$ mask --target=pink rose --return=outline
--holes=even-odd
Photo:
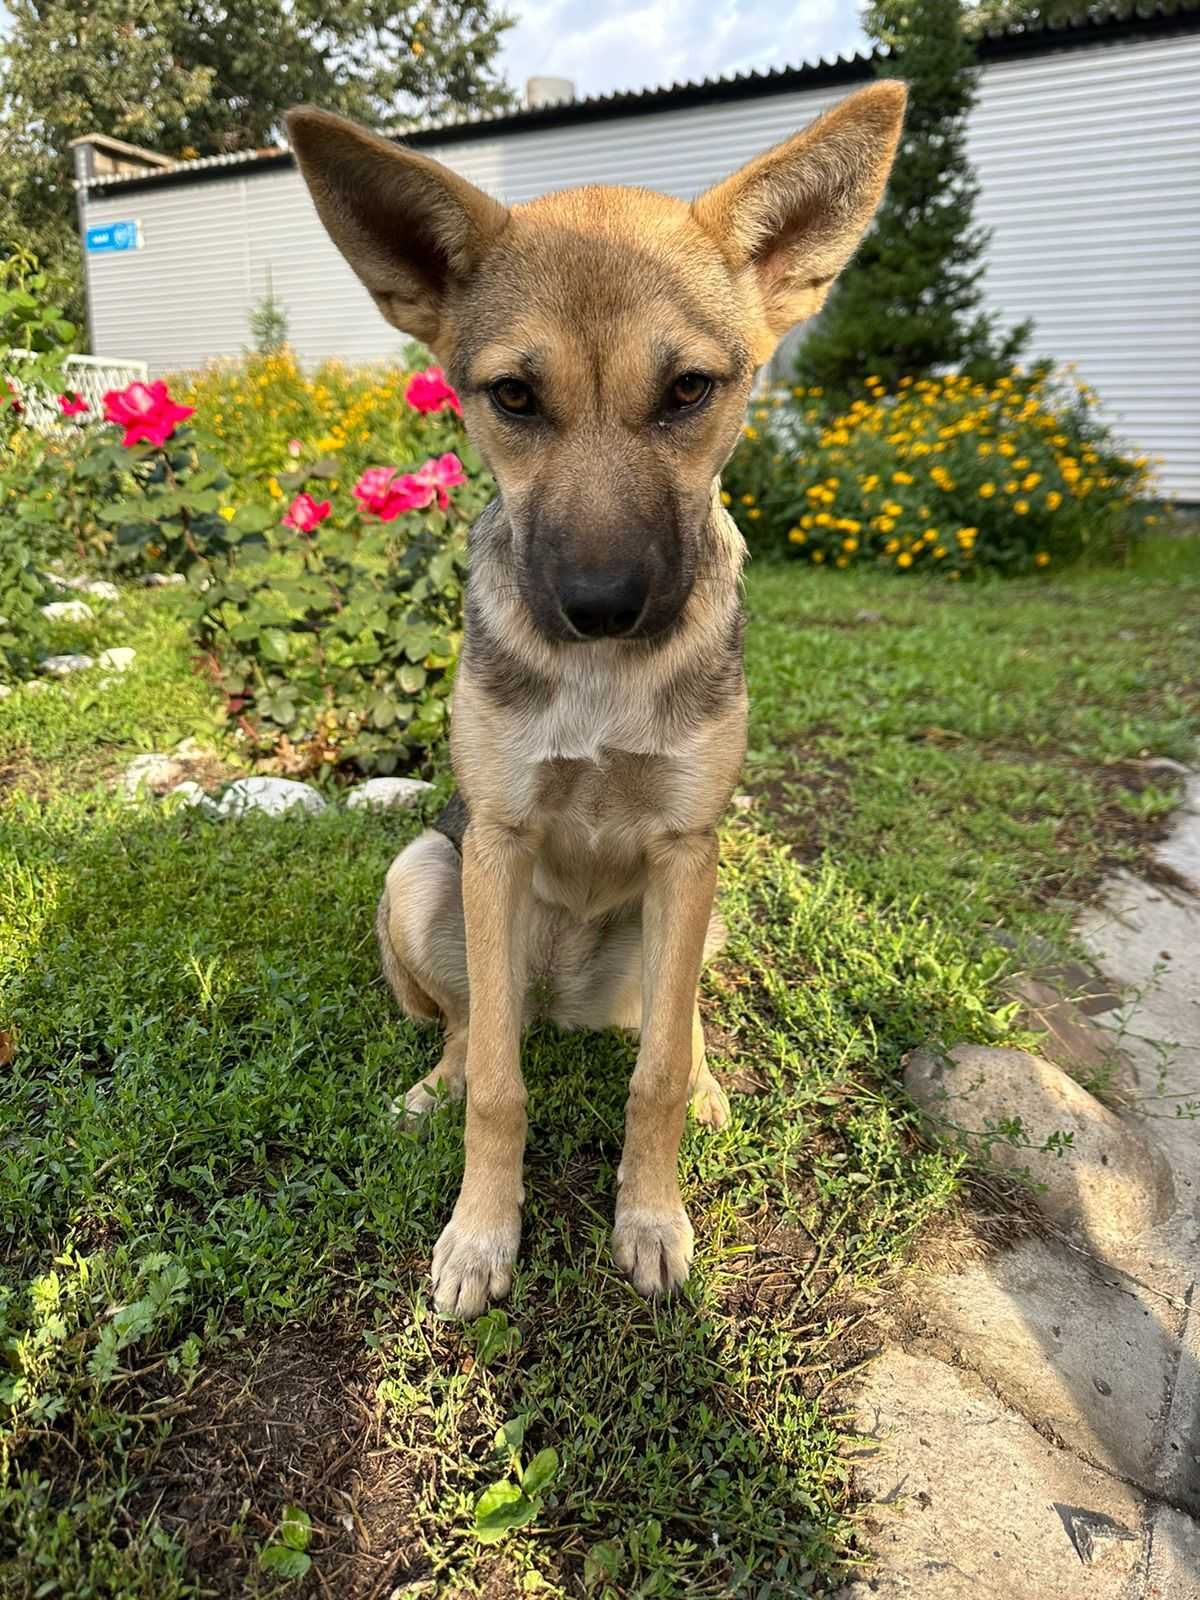
[[[301,493],[293,501],[281,520],[283,524],[302,532],[310,532],[331,513],[331,503],[328,499],[317,503],[309,493]]]
[[[456,391],[446,380],[443,369],[433,366],[421,372],[414,373],[410,379],[405,392],[406,401],[414,409],[423,414],[433,413],[447,407],[461,417],[462,413],[460,401]]]
[[[125,429],[122,445],[130,447],[142,440],[160,448],[172,434],[178,424],[194,414],[194,408],[177,404],[170,398],[165,380],[158,380],[150,386],[136,381],[120,391],[108,391],[103,395],[104,419]]]
[[[61,413],[65,418],[81,414],[90,410],[90,406],[77,390],[73,399],[65,394],[58,395],[58,402]]]
[[[465,482],[466,476],[461,461],[452,451],[436,459],[429,459],[415,475],[416,480],[430,487],[436,495],[439,509],[446,510],[450,503],[449,489]]]
[[[372,514],[386,523],[408,511],[428,508],[436,501],[440,510],[448,509],[450,502],[449,489],[466,481],[462,464],[452,452],[439,458],[428,460],[416,473],[398,474],[397,468],[375,467],[364,470],[352,491],[363,512]]]

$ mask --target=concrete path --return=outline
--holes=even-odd
[[[955,1050],[952,1058],[921,1052],[905,1074],[910,1091],[945,1135],[976,1145],[1007,1106],[1032,1134],[1052,1125],[1069,1127],[1074,1139],[1061,1153],[1024,1149],[1019,1157],[1044,1183],[1047,1232],[955,1273],[922,1276],[913,1286],[897,1342],[873,1365],[857,1402],[861,1440],[853,1452],[859,1484],[869,1499],[867,1544],[876,1562],[842,1597],[858,1600],[1200,1600],[1200,938],[1200,777],[1193,776],[1152,883],[1119,875],[1079,923],[1079,933],[1106,982],[1050,1020],[1044,1059],[1019,1052]],[[1056,1060],[1087,1082],[1091,1064],[1121,1108],[1116,1116],[1061,1073]],[[989,1142],[990,1158],[1017,1164],[1009,1146]],[[1095,1065],[1117,1062],[1115,1076]]]

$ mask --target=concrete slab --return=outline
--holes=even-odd
[[[858,1428],[877,1442],[855,1456],[857,1478],[870,1503],[867,1514],[876,1526],[870,1542],[879,1562],[866,1577],[843,1590],[841,1600],[1045,1600],[1130,1600],[1143,1555],[1142,1504],[1135,1490],[1044,1441],[1024,1419],[1003,1407],[978,1381],[939,1362],[892,1349],[871,1367],[858,1403]],[[1071,1529],[1074,1517],[1106,1519],[1135,1538],[1103,1540],[1103,1558],[1084,1561]]]
[[[1027,1238],[1002,1255],[953,1274],[920,1279],[915,1288],[924,1321],[921,1332],[907,1343],[912,1353],[937,1355],[976,1371],[1013,1408],[1081,1456],[1154,1492],[1159,1487],[1159,1458],[1171,1410],[1171,1395],[1180,1361],[1180,1336],[1184,1315],[1171,1304],[1055,1243]]]
[[[1143,1600],[1200,1600],[1200,1523],[1170,1507],[1163,1507],[1154,1516],[1149,1535],[1150,1548]]]

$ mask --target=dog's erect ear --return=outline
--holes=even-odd
[[[469,272],[508,220],[507,209],[436,161],[380,137],[339,116],[302,106],[287,115],[289,139],[323,225],[391,323],[437,350],[448,294]]]
[[[905,85],[888,79],[851,95],[800,133],[759,157],[695,201],[692,215],[719,244],[736,270],[753,270],[771,343],[819,309],[832,282],[853,254],[881,199],[900,136],[906,99]],[[761,361],[771,352],[755,351]]]

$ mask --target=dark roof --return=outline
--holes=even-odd
[[[713,79],[610,94],[506,112],[440,121],[430,120],[391,130],[392,136],[412,146],[442,146],[485,136],[505,135],[737,101],[768,95],[851,85],[874,76],[877,62],[888,59],[884,50],[805,65],[739,73]],[[1161,1],[1151,6],[1117,5],[1104,17],[1087,16],[1061,23],[1046,22],[985,34],[977,43],[976,56],[981,64],[1115,42],[1194,31],[1200,28],[1200,0]],[[292,152],[283,148],[249,151],[185,161],[154,173],[94,177],[87,187],[96,192],[130,192],[229,176],[230,170],[264,172],[293,165]]]

